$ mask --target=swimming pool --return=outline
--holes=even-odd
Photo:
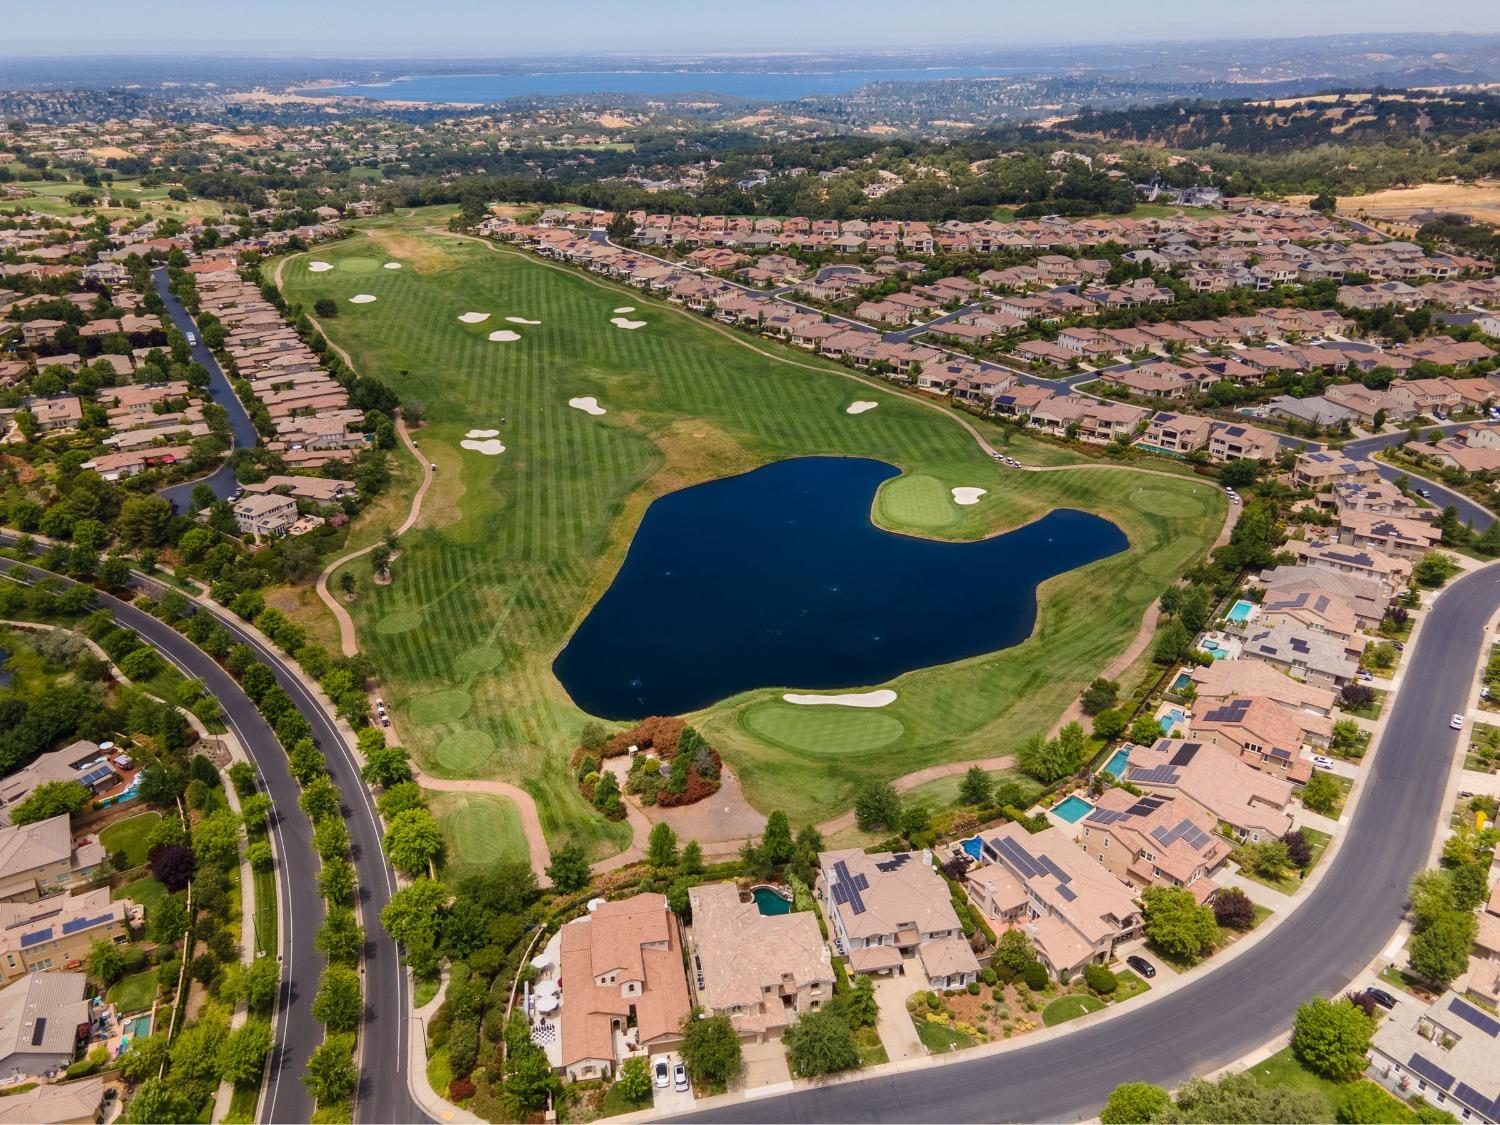
[[[1115,752],[1100,772],[1108,772],[1118,780],[1123,779],[1124,771],[1127,767],[1129,753],[1128,749],[1123,748]]]
[[[1089,813],[1095,807],[1085,800],[1073,794],[1053,808],[1053,812],[1062,819],[1070,823],[1075,823]]]
[[[783,894],[768,886],[758,886],[753,889],[752,896],[761,914],[768,916],[784,915],[791,912],[791,902]]]
[[[1173,728],[1184,721],[1187,715],[1179,708],[1172,708],[1159,717],[1159,724],[1164,734],[1170,733]]]
[[[1254,603],[1242,599],[1235,602],[1227,616],[1229,621],[1237,623],[1244,623],[1250,620],[1255,608]]]
[[[982,842],[981,837],[976,836],[959,842],[963,850],[967,854],[976,862],[982,862]]]
[[[1192,681],[1191,674],[1185,671],[1180,673],[1169,689],[1173,694],[1181,693]]]

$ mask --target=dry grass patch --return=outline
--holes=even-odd
[[[427,274],[439,273],[456,265],[455,259],[433,240],[413,236],[393,229],[372,227],[365,231],[374,242],[391,257],[408,262],[418,273]]]

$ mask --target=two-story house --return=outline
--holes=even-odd
[[[1094,810],[1084,817],[1078,843],[1084,853],[1091,856],[1115,876],[1141,888],[1156,885],[1187,887],[1200,903],[1208,901],[1219,888],[1210,876],[1226,862],[1233,847],[1218,833],[1215,820],[1192,802],[1162,793],[1137,796],[1122,788],[1109,788],[1097,799]]]
[[[69,814],[63,814],[27,825],[0,827],[0,900],[28,901],[59,893],[71,885],[89,880],[101,869],[106,857],[103,847],[92,837],[82,838],[75,844],[71,831]]]

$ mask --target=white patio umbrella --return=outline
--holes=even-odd
[[[554,996],[560,991],[555,981],[549,980],[543,980],[536,983],[533,990],[538,997]]]
[[[555,995],[543,995],[538,997],[535,1006],[538,1011],[544,1013],[549,1013],[555,1011],[559,1005],[559,998]]]

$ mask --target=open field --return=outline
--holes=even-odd
[[[427,404],[429,423],[415,435],[437,470],[441,501],[403,540],[392,586],[371,586],[367,559],[352,562],[361,590],[351,610],[404,739],[428,773],[446,777],[500,777],[532,792],[553,846],[574,837],[601,856],[625,846],[629,828],[597,818],[578,795],[566,762],[585,719],[549,671],[555,653],[610,581],[649,502],[665,492],[797,454],[876,456],[911,473],[888,482],[874,504],[874,521],[895,531],[959,539],[993,535],[1066,505],[1116,520],[1132,549],[1044,584],[1036,633],[1021,646],[947,667],[913,672],[892,683],[898,702],[877,712],[792,707],[774,689],[745,693],[691,717],[729,757],[757,808],[785,807],[795,820],[818,820],[844,810],[858,784],[950,760],[1003,754],[1057,718],[1073,695],[1130,642],[1148,605],[1212,540],[1226,515],[1223,497],[1208,483],[1097,467],[1025,474],[995,466],[955,420],[801,353],[715,330],[699,319],[637,293],[468,240],[423,231],[447,215],[440,209],[366,223],[370,231],[286,261],[282,279],[289,301],[335,298],[341,312],[324,326],[360,370]],[[1078,456],[1018,435],[1008,449],[1026,464],[1067,464]],[[494,457],[458,447],[469,428],[497,430],[505,451]],[[950,511],[933,500],[956,485],[987,488],[980,504]],[[374,269],[397,247],[440,269]],[[520,340],[495,344],[487,335],[509,315],[542,322],[517,326]],[[624,332],[610,323],[614,308],[629,304],[646,326]],[[593,396],[609,413],[598,418],[566,406],[574,396]],[[856,399],[877,400],[879,409],[851,417],[844,409]],[[492,313],[484,324],[459,323],[467,310]],[[313,275],[308,260],[333,262],[335,269]],[[349,305],[357,292],[376,295],[374,303]]]
[[[1354,216],[1363,215],[1382,220],[1406,223],[1414,212],[1434,210],[1459,214],[1500,225],[1500,182],[1484,182],[1475,184],[1425,184],[1409,188],[1391,189],[1360,196],[1340,196],[1338,209],[1340,213]]]
[[[5,186],[37,193],[19,200],[0,200],[0,211],[15,208],[59,216],[79,215],[86,212],[103,213],[112,218],[134,215],[143,219],[152,215],[163,216],[174,215],[180,219],[216,217],[222,214],[223,206],[211,200],[190,199],[184,203],[168,199],[168,186],[142,187],[139,180],[121,179],[106,186],[91,188],[78,181],[21,180]],[[92,192],[100,201],[92,206],[80,206],[69,202],[66,197],[79,190]],[[127,207],[126,200],[135,201],[140,207],[134,210]],[[112,206],[103,206],[107,195]]]

